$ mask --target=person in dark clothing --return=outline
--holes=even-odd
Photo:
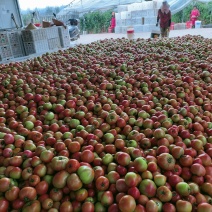
[[[157,27],[160,20],[160,25],[161,37],[168,37],[171,23],[171,13],[169,3],[168,5],[167,1],[164,1],[162,4],[161,8],[158,11],[157,19],[157,23],[156,25]]]

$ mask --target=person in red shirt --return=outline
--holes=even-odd
[[[110,26],[112,30],[113,34],[115,31],[116,22],[115,17],[115,12],[112,12],[112,14]]]
[[[157,23],[156,25],[157,27],[160,20],[160,25],[161,37],[168,37],[169,33],[169,31],[171,23],[171,13],[169,3],[168,5],[167,1],[164,1],[162,4],[161,8],[158,10]]]
[[[194,6],[193,10],[191,12],[190,16],[190,20],[192,23],[192,24],[193,29],[195,25],[195,21],[197,21],[197,20],[200,15],[200,13],[196,6]]]

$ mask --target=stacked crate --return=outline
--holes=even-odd
[[[50,50],[53,50],[61,48],[61,44],[59,34],[58,27],[54,26],[52,27],[46,28],[46,32],[47,36],[48,44]]]
[[[163,0],[155,0],[153,1],[148,1],[150,2],[145,1],[138,3],[129,4],[127,7],[127,11],[126,9],[126,5],[121,6],[120,4],[118,7],[118,13],[116,13],[116,24],[115,33],[126,33],[127,29],[129,26],[133,26],[135,32],[149,32],[153,30],[157,30],[160,28],[156,27],[157,15],[158,10],[161,6]]]
[[[129,10],[128,9],[128,5],[118,5],[118,13],[125,11]]]
[[[9,43],[10,43],[11,48],[14,59],[15,58],[24,56],[24,51],[21,38],[20,32],[16,31],[10,31],[12,32],[8,32]]]
[[[24,46],[26,54],[27,55],[38,53],[43,53],[49,51],[49,46],[47,40],[46,28],[40,28],[42,29],[24,30],[22,32],[22,37],[24,44]]]
[[[70,46],[70,37],[68,27],[65,28],[64,26],[59,26],[58,29],[60,40],[62,49],[63,48],[69,48]]]
[[[13,56],[10,45],[9,41],[8,34],[7,32],[1,32],[0,35],[0,61],[7,61],[13,58]]]

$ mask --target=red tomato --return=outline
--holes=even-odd
[[[60,206],[59,211],[62,212],[73,212],[73,207],[71,202],[70,201],[67,201],[63,202]]]
[[[119,204],[119,209],[123,212],[125,212],[134,211],[136,207],[136,203],[134,198],[132,196],[128,195],[125,195],[120,199]]]
[[[94,212],[95,211],[94,208],[94,204],[91,202],[85,202],[82,204],[81,211],[84,212]]]
[[[53,206],[53,200],[50,198],[46,198],[42,203],[42,207],[44,210],[48,210],[52,208]]]
[[[63,195],[63,190],[61,189],[53,188],[50,190],[49,197],[55,202],[60,201],[62,199]]]
[[[0,192],[7,192],[5,191],[9,190],[11,182],[9,178],[4,177],[0,179]]]
[[[22,210],[22,212],[36,212],[41,211],[41,204],[38,200],[34,200],[34,201],[27,202],[24,206]]]
[[[13,201],[17,199],[19,194],[20,189],[16,186],[13,186],[12,188],[7,191],[6,190],[5,197],[8,201]]]
[[[35,200],[37,193],[36,194],[36,189],[32,187],[25,187],[21,189],[19,193],[19,198],[22,200],[26,201],[30,201]]]
[[[15,200],[12,202],[12,208],[16,210],[23,208],[24,204],[24,201],[19,199],[19,198]]]
[[[7,212],[9,208],[9,201],[3,197],[0,197],[0,211],[3,212]]]
[[[34,174],[30,176],[28,180],[29,181],[29,185],[33,187],[37,185],[40,181],[40,177],[38,175],[34,175]]]
[[[49,186],[47,182],[43,180],[44,181],[39,182],[36,186],[35,188],[38,195],[41,195],[47,193]]]

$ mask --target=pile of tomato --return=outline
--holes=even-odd
[[[68,212],[77,211],[90,212],[94,211],[101,212],[105,211],[114,212],[167,212],[212,212],[212,206],[212,44],[212,40],[197,36],[186,35],[182,37],[158,39],[107,39],[52,53],[47,53],[30,60],[0,65],[0,211],[46,212]]]

